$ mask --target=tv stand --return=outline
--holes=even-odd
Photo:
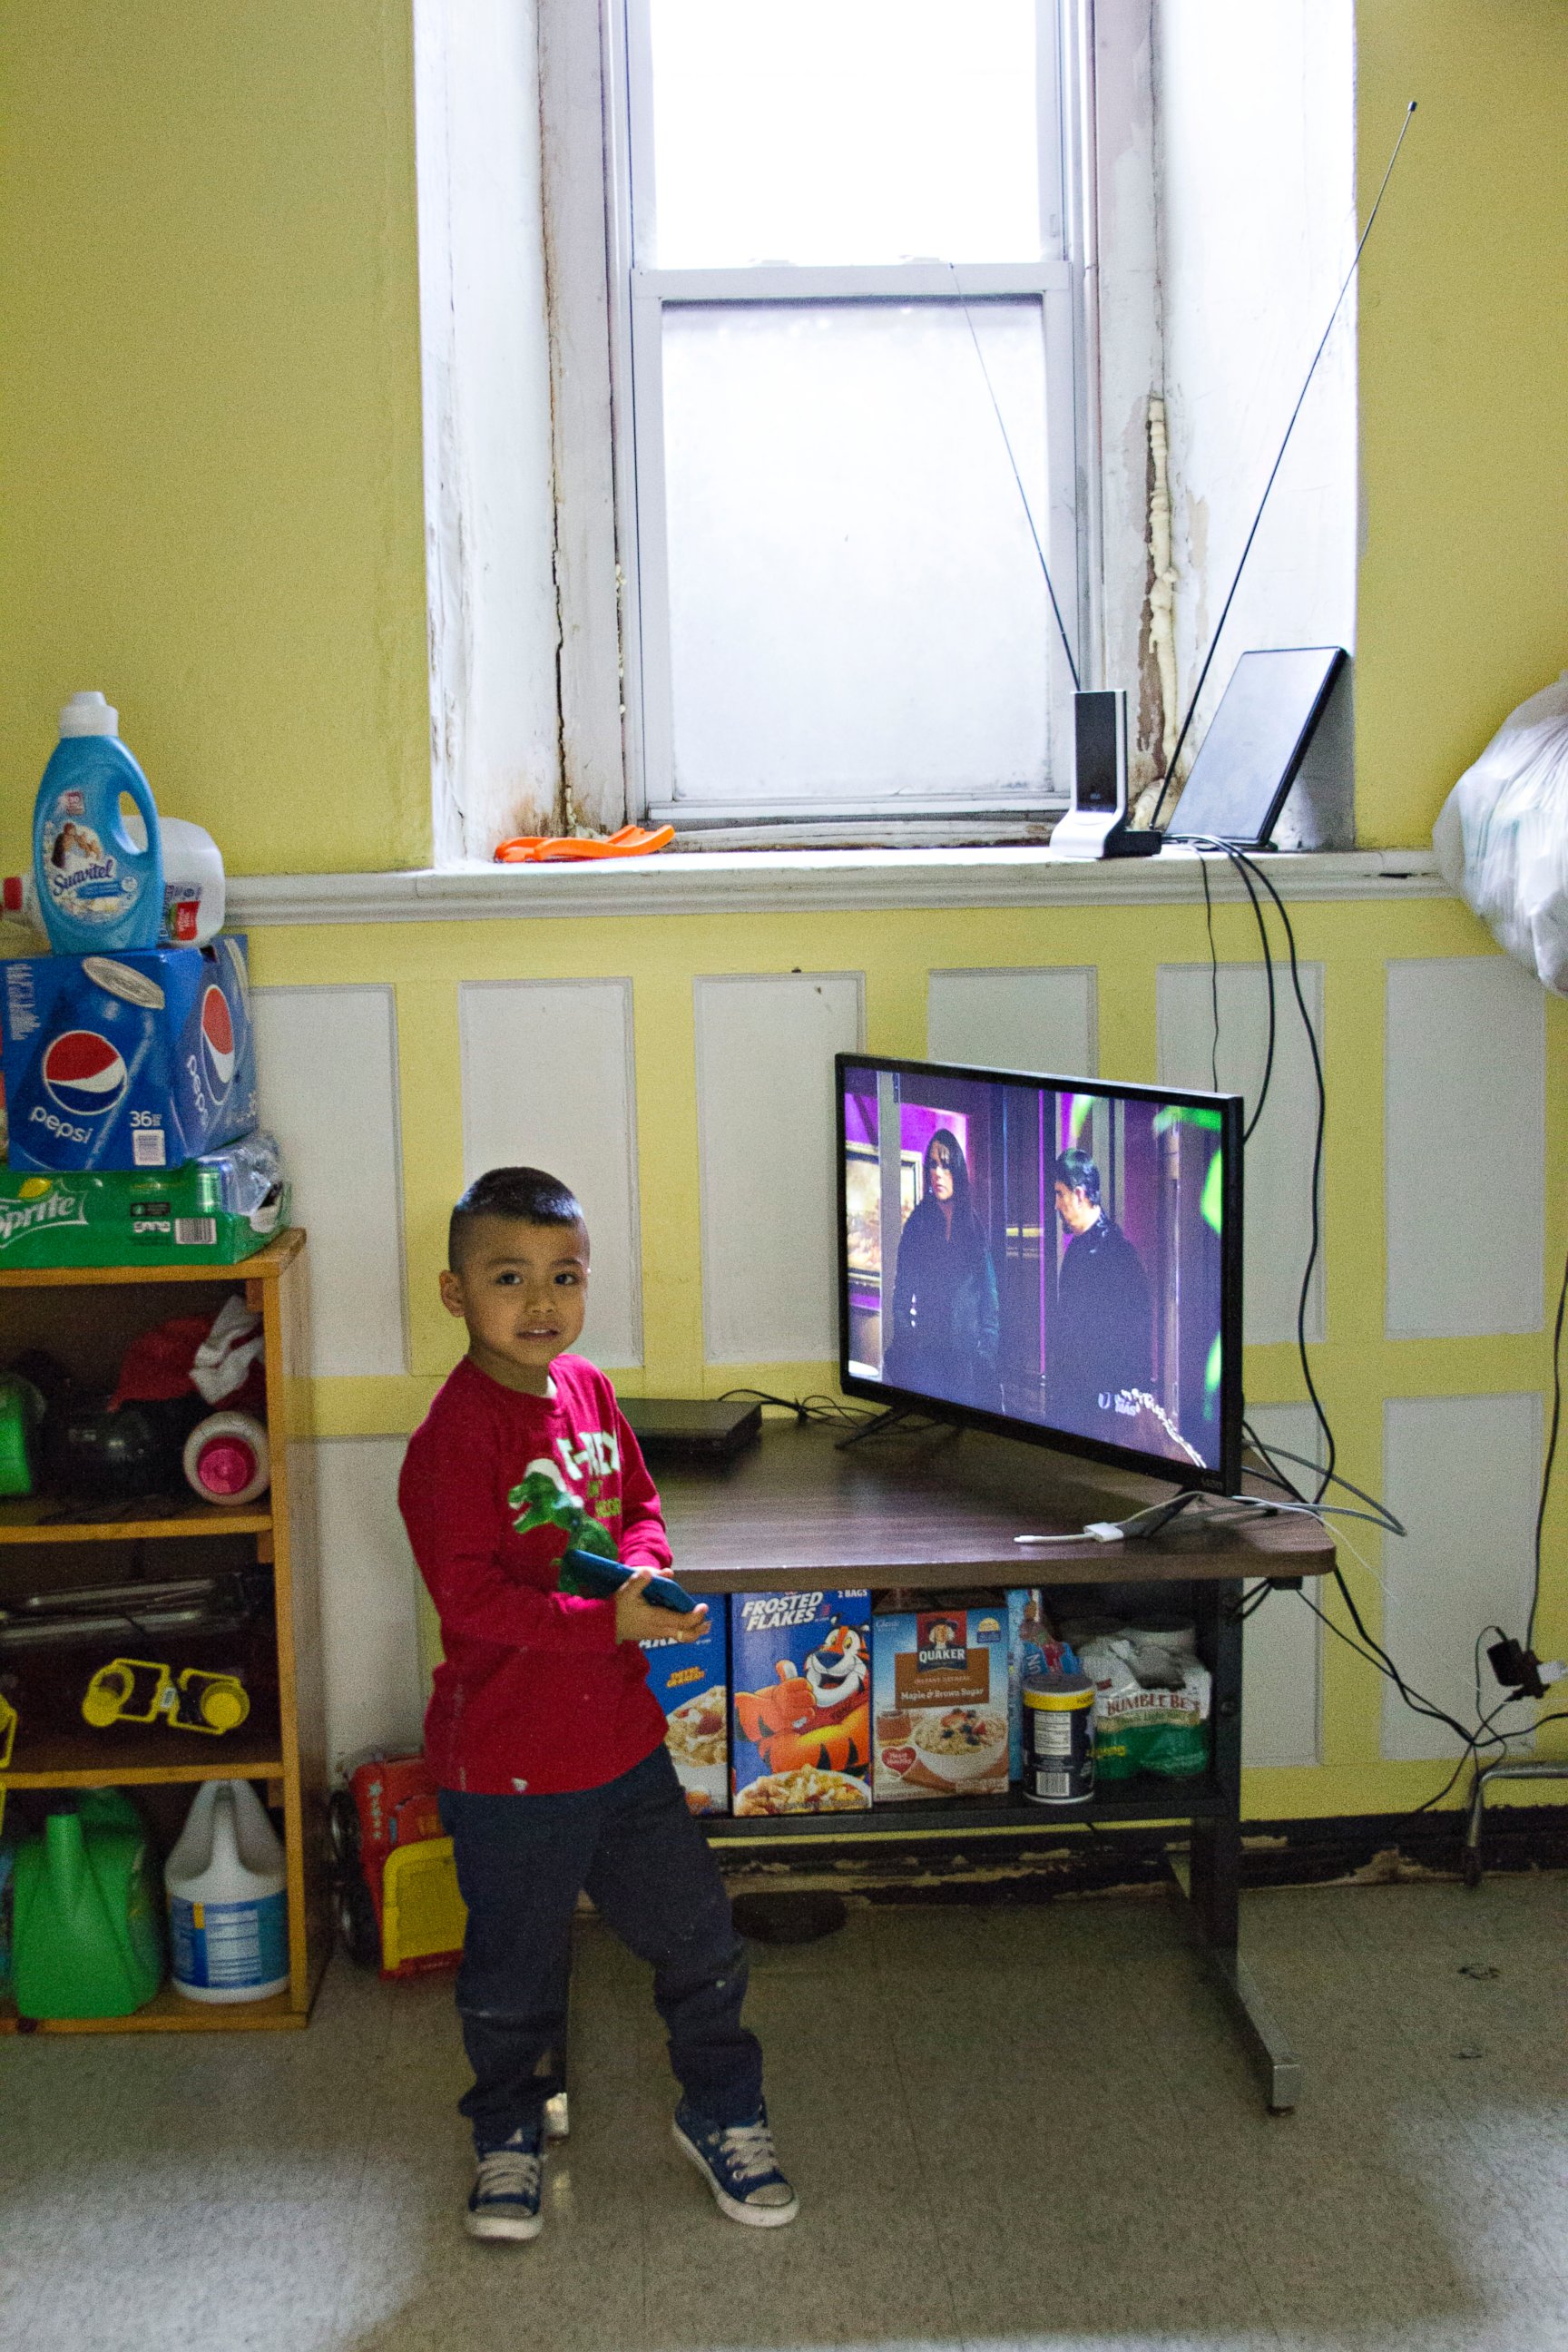
[[[1179,1493],[1163,1507],[1156,1507],[1134,1527],[1125,1528],[1124,1532],[1127,1540],[1145,1540],[1157,1536],[1190,1506],[1208,1498],[1201,1491],[1189,1489]]]
[[[845,1436],[835,1441],[836,1451],[845,1452],[870,1438],[889,1433],[900,1424],[929,1423],[931,1417],[924,1408],[900,1407],[889,1408]],[[938,1426],[952,1426],[938,1423]]]
[[[1298,2102],[1301,2068],[1240,1958],[1242,1594],[1251,1580],[1289,1584],[1332,1570],[1335,1547],[1321,1523],[1297,1514],[1175,1517],[1185,1500],[1152,1490],[1152,1481],[970,1430],[962,1447],[902,1438],[852,1453],[819,1425],[767,1425],[758,1444],[725,1465],[673,1465],[660,1481],[665,1516],[681,1582],[697,1596],[841,1587],[942,1591],[1044,1583],[1055,1590],[1121,1586],[1140,1586],[1146,1602],[1191,1613],[1214,1687],[1210,1769],[1198,1779],[1107,1782],[1085,1806],[1059,1812],[1023,1798],[907,1802],[881,1811],[763,1818],[705,1817],[701,1826],[717,1842],[801,1844],[830,1837],[838,1854],[857,1837],[962,1845],[982,1833],[1061,1838],[1077,1825],[1170,1828],[1166,1864],[1173,1897],[1260,2073],[1269,2112],[1285,2112]],[[1152,1533],[1131,1544],[1108,1544],[1079,1532],[1094,1520],[1127,1518],[1152,1502],[1173,1504]],[[1015,1542],[1017,1534],[1046,1526],[1061,1532],[1046,1555]]]

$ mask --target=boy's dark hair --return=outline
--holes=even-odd
[[[458,1272],[470,1225],[482,1217],[501,1218],[543,1226],[568,1226],[585,1223],[580,1203],[568,1186],[545,1171],[528,1167],[502,1167],[487,1171],[469,1185],[451,1213],[448,1238],[448,1267]]]

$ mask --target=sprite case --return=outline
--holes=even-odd
[[[274,1137],[258,1129],[238,1141],[167,1171],[34,1173],[0,1166],[0,1270],[148,1265],[223,1265],[237,1263],[262,1248],[289,1222],[289,1192]]]

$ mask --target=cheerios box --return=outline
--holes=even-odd
[[[695,1814],[722,1814],[728,1811],[729,1694],[727,1672],[727,1619],[724,1602],[719,1600],[704,1633],[695,1642],[684,1643],[676,1639],[644,1643],[649,1687],[664,1710],[667,1721],[666,1743],[690,1810]]]
[[[730,1599],[733,1812],[742,1817],[868,1809],[869,1805],[870,1594],[864,1589],[736,1594]]]
[[[879,1613],[873,1620],[873,1788],[876,1802],[1005,1795],[1009,1784],[1008,1613],[1005,1600],[969,1594],[954,1604]]]

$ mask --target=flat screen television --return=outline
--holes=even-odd
[[[836,1060],[838,1119],[838,1276],[841,1386],[848,1395],[1046,1444],[1210,1492],[1237,1492],[1241,1464],[1242,1105],[1240,1097],[839,1054]]]

